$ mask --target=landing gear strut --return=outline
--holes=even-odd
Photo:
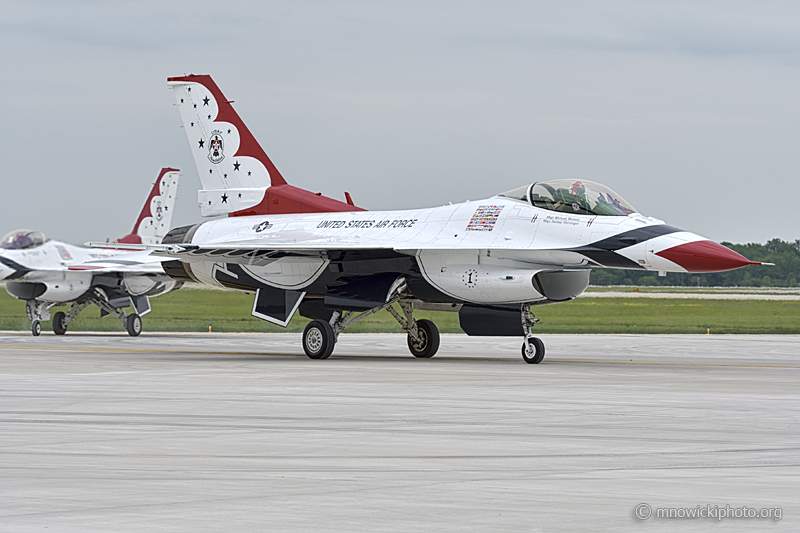
[[[26,314],[28,319],[31,320],[31,332],[33,336],[40,336],[42,329],[41,322],[44,321],[50,320],[50,308],[56,304],[37,300],[28,300],[26,303]]]
[[[52,315],[52,324],[53,332],[57,335],[64,335],[67,331],[69,323],[76,318],[81,311],[90,305],[96,305],[104,314],[110,314],[116,317],[131,336],[138,336],[142,330],[142,324],[141,317],[135,313],[128,315],[123,309],[119,309],[110,304],[107,296],[101,288],[95,287],[86,295],[78,301],[73,302],[67,312],[58,311]],[[26,305],[26,314],[31,323],[31,329],[32,335],[37,336],[41,333],[41,322],[51,320],[50,308],[58,304],[55,302],[46,302],[38,300],[27,300]]]
[[[434,323],[428,320],[414,320],[413,312],[412,296],[409,292],[404,278],[398,278],[390,292],[390,296],[385,304],[360,313],[349,311],[335,311],[329,321],[314,320],[307,325],[303,334],[303,347],[307,356],[313,359],[326,359],[331,355],[339,334],[347,328],[369,316],[385,309],[393,316],[408,335],[408,346],[413,356],[420,358],[429,358],[434,356],[439,347],[440,337],[439,332]],[[398,302],[403,312],[402,317],[392,305]]]
[[[521,352],[523,360],[529,364],[537,364],[541,363],[545,355],[545,347],[542,340],[533,336],[532,328],[539,319],[530,313],[530,304],[522,304],[521,315],[523,330],[525,335],[525,339],[522,345]]]
[[[82,310],[87,306],[92,304],[100,308],[102,312],[115,316],[119,320],[130,336],[138,336],[142,330],[142,324],[140,316],[135,313],[128,315],[124,309],[114,307],[109,301],[108,297],[102,289],[97,287],[92,290],[91,296],[80,304],[76,302],[72,304],[67,316],[68,321],[74,318]]]

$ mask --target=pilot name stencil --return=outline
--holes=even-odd
[[[580,219],[572,217],[562,216],[556,216],[546,215],[542,221],[545,223],[559,224],[576,225],[580,224]]]

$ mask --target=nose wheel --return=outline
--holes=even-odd
[[[531,304],[526,304],[521,305],[521,317],[523,330],[525,337],[521,350],[522,357],[525,362],[529,364],[537,364],[541,363],[545,355],[545,347],[542,340],[533,336],[532,331],[533,326],[540,320],[530,313]]]
[[[31,332],[33,336],[40,336],[42,329],[41,321],[45,321],[50,320],[50,309],[55,304],[51,302],[46,302],[38,300],[26,300],[26,315],[29,320],[31,320]]]
[[[545,353],[545,347],[543,342],[541,339],[534,337],[530,337],[525,339],[521,349],[522,357],[525,362],[529,364],[539,364],[544,359]]]

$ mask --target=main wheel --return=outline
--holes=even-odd
[[[126,328],[130,336],[137,336],[141,333],[142,329],[142,324],[141,319],[139,315],[134,313],[127,317],[127,323]]]
[[[31,332],[33,336],[39,336],[41,333],[42,328],[41,325],[40,321],[36,319],[32,321],[31,328]]]
[[[315,320],[308,323],[304,331],[302,340],[303,348],[307,356],[312,359],[327,359],[332,353],[335,343],[335,336],[332,326],[326,321]]]
[[[64,312],[59,311],[54,314],[52,320],[52,326],[53,330],[56,335],[63,335],[67,332],[67,327],[65,324],[65,318],[66,316]]]
[[[532,337],[524,340],[522,347],[522,357],[527,364],[539,364],[544,359],[545,353],[545,347],[543,342],[540,338]]]
[[[419,339],[419,341],[415,341],[410,335],[407,338],[407,343],[412,355],[418,358],[430,358],[434,356],[438,350],[440,343],[440,335],[438,329],[434,323],[429,320],[423,319],[416,321]]]

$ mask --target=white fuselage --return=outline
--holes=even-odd
[[[124,252],[117,250],[80,247],[58,241],[50,240],[37,247],[18,250],[0,250],[0,256],[11,260],[32,270],[39,271],[45,271],[65,269],[72,265],[80,264],[97,259],[104,259]]]
[[[237,217],[208,221],[198,227],[190,241],[206,248],[260,248],[280,250],[391,250],[415,257],[424,278],[442,292],[466,301],[490,303],[534,301],[543,297],[532,286],[526,272],[598,265],[574,249],[642,228],[665,226],[662,221],[635,214],[624,216],[574,215],[546,210],[504,196],[433,208],[399,211],[348,212]],[[290,290],[301,290],[313,283],[329,262],[322,254],[305,257],[284,257],[265,265],[253,264],[243,266],[249,275],[270,286]],[[643,240],[618,251],[624,261],[630,260],[632,268],[684,272],[682,267],[655,255],[658,251],[684,243],[704,239],[697,235],[676,230],[669,234]],[[226,257],[213,262],[207,256],[191,260],[192,269],[199,282],[220,286],[214,273],[225,266]]]
[[[44,292],[36,297],[40,300],[52,302],[69,302],[79,297],[91,287],[95,273],[91,268],[77,267],[95,261],[108,260],[112,258],[122,258],[133,253],[140,254],[141,252],[107,249],[85,248],[50,240],[34,248],[15,250],[0,250],[0,280],[8,279],[10,281],[42,284],[45,288]],[[164,274],[160,266],[156,265],[152,272]]]

